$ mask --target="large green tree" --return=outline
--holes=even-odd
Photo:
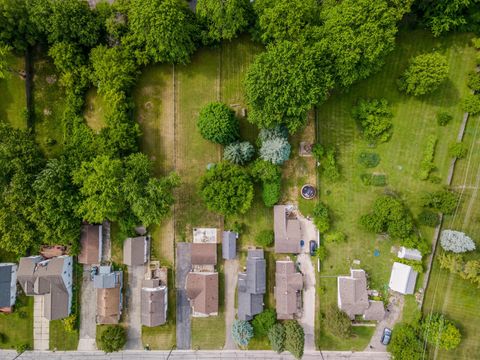
[[[38,35],[35,27],[30,20],[29,15],[29,1],[11,0],[0,0],[0,43],[3,42],[13,47],[17,52],[24,52],[28,45],[32,45],[36,42]]]
[[[437,346],[445,350],[451,350],[457,348],[461,341],[461,334],[459,330],[451,321],[447,319],[441,314],[433,314],[427,317],[423,323],[423,329],[422,333],[425,335],[427,342],[434,346]]]
[[[304,331],[301,325],[295,320],[287,320],[284,325],[285,327],[285,350],[290,352],[296,359],[301,359],[303,355],[304,351],[304,347],[305,339]]]
[[[197,126],[203,138],[216,143],[227,145],[237,140],[239,136],[239,124],[234,112],[226,104],[219,102],[212,102],[203,107],[200,111]]]
[[[423,344],[419,335],[414,327],[408,324],[401,323],[396,325],[393,329],[391,341],[387,348],[387,349],[393,356],[396,360],[419,360],[423,358]]]

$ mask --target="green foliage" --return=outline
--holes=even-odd
[[[321,58],[317,50],[296,42],[285,41],[268,47],[267,51],[257,56],[247,72],[245,80],[245,89],[247,102],[250,108],[249,121],[262,128],[270,128],[276,125],[285,125],[292,134],[306,125],[308,111],[316,104],[325,99],[333,86],[333,82],[325,67],[321,66],[319,62]]]
[[[419,55],[411,59],[409,66],[400,80],[400,90],[404,91],[408,94],[415,96],[421,96],[432,92],[438,88],[440,84],[448,78],[449,69],[446,57],[436,52]]]
[[[271,163],[271,162],[260,159],[258,159],[251,165],[250,172],[255,181],[264,182],[264,183],[269,182],[275,182],[281,180],[281,170],[279,166]]]
[[[110,325],[101,333],[99,348],[107,353],[119,351],[125,346],[127,339],[127,333],[124,327],[117,325]]]
[[[263,230],[259,232],[255,238],[255,243],[260,246],[263,247],[269,247],[273,243],[274,237],[274,232],[271,230]]]
[[[253,184],[246,170],[236,165],[224,162],[222,162],[207,171],[200,181],[200,195],[207,205],[208,209],[225,215],[242,214],[246,213],[251,206],[254,194]]]
[[[0,43],[0,79],[2,79],[6,78],[9,71],[8,56],[9,55],[11,51],[11,47],[7,45],[4,45]]]
[[[346,236],[343,232],[339,231],[335,231],[325,234],[323,239],[328,243],[338,243],[345,242],[346,240]]]
[[[435,212],[431,210],[425,209],[419,214],[418,219],[419,223],[426,226],[433,227],[433,228],[437,226],[438,225],[440,220],[439,217],[438,213]]]
[[[331,225],[331,221],[328,207],[323,203],[322,202],[318,202],[315,206],[313,212],[313,222],[320,233],[324,233],[328,231],[329,230]]]
[[[320,162],[325,155],[325,148],[319,143],[317,143],[313,145],[312,150],[312,154],[317,162]]]
[[[262,185],[262,199],[266,207],[272,207],[279,202],[280,199],[282,194],[281,193],[281,181],[280,177],[277,181],[265,182]]]
[[[388,141],[391,135],[392,124],[391,119],[393,116],[389,105],[386,99],[374,99],[370,100],[360,99],[352,111],[352,117],[356,120],[360,127],[363,135],[366,140],[373,143],[379,142],[380,143]]]
[[[320,171],[323,176],[327,179],[332,182],[339,180],[340,176],[340,172],[338,164],[336,159],[337,153],[336,149],[333,147],[329,147],[331,148],[326,149],[324,153],[324,157],[320,160]]]
[[[280,353],[284,351],[285,349],[285,327],[280,323],[276,323],[269,329],[268,334],[268,338],[271,345],[273,351]]]
[[[324,321],[325,321],[324,328],[337,337],[345,339],[351,337],[351,321],[347,314],[341,310],[334,304],[331,304],[326,310]]]
[[[437,114],[437,122],[439,126],[445,126],[449,123],[450,123],[453,118],[453,117],[450,113],[444,112],[440,112],[438,113]]]
[[[408,211],[400,201],[392,196],[385,195],[378,198],[374,203],[372,212],[361,217],[360,224],[367,230],[371,232],[378,233],[386,232],[387,233],[394,238],[399,238],[401,239],[409,237],[413,231],[413,221]]]
[[[250,23],[252,15],[252,8],[249,0],[229,0],[225,1],[211,0],[199,0],[196,7],[196,14],[200,23],[205,29],[203,33],[204,42],[208,43],[211,41],[218,42],[222,40],[230,40],[236,37],[238,33],[244,31]]]
[[[255,153],[255,148],[247,141],[243,142],[235,142],[230,144],[225,147],[224,152],[224,160],[229,161],[235,164],[242,165],[246,164],[251,160]]]
[[[252,325],[248,321],[238,320],[234,320],[232,327],[232,336],[234,341],[241,347],[246,347],[252,338],[254,334]]]
[[[62,322],[64,326],[65,331],[68,332],[73,332],[76,330],[77,326],[77,316],[76,314],[72,314],[66,318],[62,319]]]
[[[33,45],[36,41],[39,34],[29,17],[30,15],[31,2],[27,1],[9,0],[2,0],[0,3],[0,42],[8,45],[14,48],[16,52],[21,53],[25,51],[28,45]]]
[[[460,159],[465,158],[468,152],[468,148],[466,144],[462,142],[457,142],[455,143],[450,145],[448,151],[449,149],[449,155],[454,158]]]
[[[314,256],[317,259],[321,261],[323,261],[327,258],[328,252],[326,248],[322,243],[315,251]]]
[[[303,329],[297,321],[293,320],[288,320],[284,323],[285,331],[285,350],[290,352],[296,359],[301,359],[303,355],[304,351],[304,347],[305,337]]]
[[[283,137],[277,137],[275,138],[270,138],[264,141],[262,141],[262,145],[260,149],[260,158],[273,164],[277,165],[281,165],[290,158],[291,147],[287,139]]]
[[[78,68],[84,65],[86,61],[86,57],[83,53],[81,48],[71,43],[67,42],[58,42],[49,47],[48,55],[53,59],[55,67],[62,73],[73,72]]]
[[[16,350],[18,354],[20,354],[26,351],[31,350],[31,348],[29,344],[25,343],[20,343],[16,345],[15,350]]]
[[[480,91],[480,74],[475,71],[473,71],[468,74],[467,84],[469,88],[477,92]]]
[[[473,115],[479,113],[480,111],[480,95],[474,94],[468,94],[461,102],[463,110]]]
[[[418,175],[421,180],[426,180],[429,178],[431,171],[435,169],[434,161],[435,150],[438,139],[435,135],[429,135],[427,138],[427,143],[423,153],[423,156]]]
[[[414,270],[419,273],[423,273],[425,271],[423,266],[422,262],[417,261],[413,260],[410,260],[402,258],[396,258],[395,261],[401,263],[411,266],[413,269]]]
[[[424,350],[421,338],[414,327],[405,323],[399,323],[394,326],[390,343],[387,347],[388,350],[396,360],[421,360]]]
[[[253,320],[252,324],[255,336],[261,336],[259,337],[267,336],[270,330],[276,323],[276,311],[272,309],[266,309],[261,313],[256,315]]]
[[[365,174],[361,174],[360,178],[361,178],[363,184],[367,186],[377,186],[382,187],[387,185],[387,179],[386,175],[382,174],[369,174],[363,173]]]
[[[424,194],[422,199],[423,203],[423,206],[437,211],[447,215],[453,214],[457,206],[458,200],[458,196],[455,192],[447,190],[442,190],[440,191],[432,192]]]
[[[472,45],[475,49],[480,50],[480,38],[477,37],[472,39]]]
[[[419,250],[422,254],[423,255],[425,255],[429,253],[431,249],[430,248],[430,244],[428,240],[422,237],[416,235],[412,235],[408,237],[401,240],[401,245],[407,248],[411,248]]]
[[[451,321],[447,319],[441,314],[436,313],[431,315],[427,317],[422,324],[423,332],[426,336],[427,342],[433,346],[437,346],[441,349],[448,350],[452,350],[458,347],[461,341],[461,334],[459,330]]]
[[[224,145],[230,144],[238,139],[239,135],[239,125],[234,113],[227,105],[219,102],[212,102],[201,109],[197,125],[202,137],[210,141]]]
[[[196,50],[196,40],[199,33],[199,28],[194,15],[190,10],[187,3],[183,0],[131,0],[128,5],[128,24],[130,32],[127,36],[127,42],[136,49],[135,54],[139,62],[146,63],[151,62],[188,63],[191,54]]]
[[[361,152],[358,158],[358,162],[366,168],[375,168],[380,162],[380,158],[379,154],[370,152]]]

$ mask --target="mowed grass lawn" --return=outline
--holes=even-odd
[[[15,73],[8,73],[7,77],[3,79],[0,79],[0,122],[3,121],[7,122],[16,128],[24,129],[27,127],[26,116],[26,104],[25,81],[21,76]],[[24,71],[25,65],[23,57],[9,56],[8,61],[9,66],[15,71]]]
[[[13,314],[0,314],[0,333],[5,337],[5,341],[0,342],[0,348],[5,349],[14,349],[18,346],[24,344],[28,344],[29,348],[33,348],[33,297],[28,297],[22,294],[23,295],[17,296],[15,308]]]
[[[421,194],[426,191],[439,190],[445,182],[449,164],[448,147],[456,138],[463,114],[459,104],[462,97],[467,94],[466,76],[474,67],[475,55],[470,43],[472,36],[465,34],[459,34],[437,39],[422,31],[399,33],[395,51],[386,58],[385,65],[379,73],[357,84],[344,93],[336,93],[318,109],[319,132],[318,136],[322,144],[335,146],[339,151],[338,159],[343,177],[338,183],[331,183],[321,178],[321,198],[331,209],[335,229],[344,232],[347,236],[346,243],[327,245],[329,255],[322,265],[322,275],[332,276],[347,274],[355,259],[360,260],[360,267],[366,270],[370,277],[370,288],[386,290],[394,257],[390,249],[399,243],[365,232],[358,224],[360,216],[369,212],[375,199],[386,191],[395,193],[406,203],[415,217],[421,210]],[[410,57],[435,50],[447,55],[450,71],[448,81],[431,95],[415,98],[398,92],[396,81],[407,67]],[[352,109],[359,98],[386,98],[393,107],[393,134],[389,142],[371,149],[363,139],[351,114]],[[436,135],[439,140],[436,148],[434,176],[441,178],[442,185],[419,180],[418,171],[428,135]],[[319,286],[325,288],[325,294],[319,297],[320,311],[324,312],[327,306],[336,303],[336,282],[320,278]],[[360,174],[369,172],[381,173],[387,175],[387,188],[366,187],[360,180]],[[364,169],[358,162],[358,157],[363,151],[376,152],[382,157],[379,166],[372,170]],[[321,348],[342,349],[340,341],[330,341],[328,332],[320,326],[317,341]],[[448,111],[455,119],[446,127],[437,126],[435,117],[438,111]],[[430,241],[433,233],[431,229],[420,227],[420,233]],[[374,257],[374,250],[379,250],[380,256]],[[417,287],[422,285],[420,277]],[[364,333],[366,345],[368,335]]]

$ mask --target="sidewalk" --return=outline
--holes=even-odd
[[[49,350],[49,320],[43,317],[44,300],[44,296],[34,296],[34,350]]]

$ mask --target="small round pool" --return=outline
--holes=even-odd
[[[314,186],[309,184],[307,184],[303,186],[301,190],[301,194],[303,198],[309,200],[309,199],[313,199],[316,195],[316,190]]]

